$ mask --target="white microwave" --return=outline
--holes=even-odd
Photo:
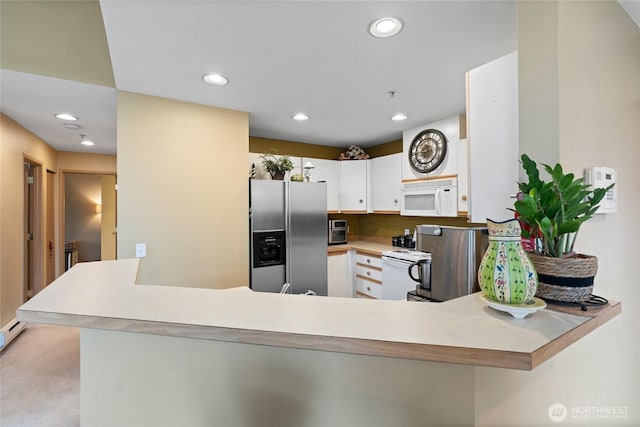
[[[401,194],[401,215],[410,216],[430,216],[453,217],[458,216],[457,201],[457,178],[447,178],[445,179],[438,179],[422,180],[410,182],[403,182]]]

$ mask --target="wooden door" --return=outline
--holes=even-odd
[[[116,175],[102,175],[101,180],[101,245],[101,260],[113,260],[117,258],[117,254],[116,250],[117,244],[117,225],[116,220],[117,216]]]

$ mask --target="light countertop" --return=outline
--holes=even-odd
[[[16,314],[19,321],[207,339],[424,360],[519,369],[532,369],[575,341],[621,312],[620,303],[611,303],[594,317],[580,316],[544,309],[519,320],[488,307],[478,293],[442,303],[427,303],[330,297],[320,297],[253,292],[246,287],[226,289],[209,289],[135,284],[139,259],[119,260],[77,264],[20,308]]]
[[[395,247],[390,244],[392,243],[386,244],[362,240],[357,240],[345,244],[333,245],[328,246],[328,254],[345,252],[349,250],[355,250],[361,252],[368,253],[372,255],[376,255],[381,256],[382,252],[401,248]]]

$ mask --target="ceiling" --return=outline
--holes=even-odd
[[[465,111],[464,72],[517,49],[516,4],[508,1],[392,1],[388,2],[370,1],[131,1],[53,1],[1,2],[2,38],[0,109],[6,114],[58,150],[116,154],[116,102],[118,89],[248,112],[251,136],[343,147],[353,144],[367,147],[401,138],[402,131]],[[368,34],[367,27],[376,17],[393,16],[403,20],[403,30],[393,38],[377,39]],[[53,114],[65,111],[79,116],[80,130],[68,130]],[[218,72],[230,79],[227,86],[210,86],[202,80],[203,74]],[[311,116],[307,122],[296,122],[290,117],[301,110]],[[97,144],[89,149],[79,145],[81,133]],[[394,122],[389,118],[400,111],[410,117],[404,122]]]

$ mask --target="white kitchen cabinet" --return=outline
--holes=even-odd
[[[340,183],[339,179],[340,175],[339,166],[339,162],[335,160],[320,159],[312,158],[303,158],[302,161],[303,166],[309,160],[314,166],[311,172],[311,182],[325,181],[327,186],[327,211],[330,213],[337,213],[339,210],[340,188]]]
[[[363,213],[367,213],[368,208],[367,199],[368,186],[367,185],[367,172],[368,160],[345,160],[339,162],[340,176],[340,211],[343,213],[350,213],[354,214]]]
[[[511,196],[517,193],[519,140],[518,135],[518,74],[517,51],[469,71],[466,76],[467,103],[468,175],[469,188],[468,215],[470,222],[483,223],[489,218],[497,222],[514,216],[508,209],[514,205]]]
[[[351,267],[350,258],[347,252],[340,253],[329,253],[327,262],[328,278],[328,296],[335,297],[345,297],[350,298],[354,297],[354,284],[351,272]]]
[[[402,153],[395,154],[373,158],[369,165],[371,170],[369,175],[371,179],[371,198],[370,205],[372,213],[387,213],[400,214],[400,201],[402,181],[402,173],[401,169],[402,161]]]

